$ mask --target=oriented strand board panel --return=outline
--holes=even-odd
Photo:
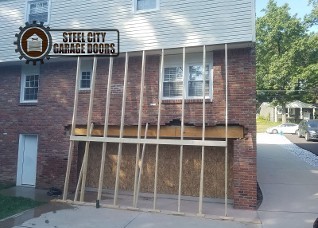
[[[160,131],[160,137],[168,138],[173,137],[181,137],[181,126],[161,126]],[[225,126],[206,126],[206,138],[225,138]],[[184,126],[184,137],[189,138],[202,138],[202,127],[192,126]],[[228,126],[228,138],[236,139],[244,137],[244,130],[242,126]],[[137,131],[138,127],[136,126],[124,126],[124,137],[137,137]],[[120,129],[119,126],[109,126],[108,132],[108,136],[114,137],[119,136]],[[104,130],[103,126],[95,126],[92,133],[93,136],[103,136],[103,130]],[[86,126],[77,126],[75,130],[75,135],[86,135],[87,131]],[[155,126],[149,126],[147,137],[156,137],[156,133],[157,127]],[[145,130],[145,126],[143,126],[141,131],[141,135],[143,138]]]
[[[178,194],[179,159],[180,146],[170,146],[160,145],[158,173],[158,193],[167,194]],[[224,148],[206,147],[205,162],[204,196],[215,198],[224,198],[224,152]],[[185,146],[184,151],[183,170],[182,195],[195,196],[199,196],[199,188],[201,161],[201,147]],[[123,148],[122,163],[120,171],[120,182],[119,189],[124,190],[133,191],[136,149],[136,145],[128,144],[124,144]],[[153,193],[154,181],[155,159],[155,145],[147,145],[144,159],[144,163],[140,191],[149,193]],[[88,166],[87,187],[98,188],[102,143],[91,143]],[[105,162],[104,189],[114,189],[116,172],[118,144],[107,143],[107,157]],[[229,151],[229,180],[228,184],[229,194],[229,198],[232,198],[232,181],[233,173],[232,169],[233,159],[233,148],[232,143],[230,140]],[[84,151],[85,143],[79,143],[79,159]]]

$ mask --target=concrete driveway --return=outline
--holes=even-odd
[[[318,168],[314,168],[301,160],[288,150],[288,146],[289,141],[284,136],[280,135],[258,134],[258,180],[263,193],[263,202],[258,211],[259,216],[262,222],[263,228],[280,228],[284,227],[293,228],[312,228],[314,220],[318,217]]]

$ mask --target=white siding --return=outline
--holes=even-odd
[[[87,29],[91,28],[106,29],[114,28],[120,30],[120,52],[157,49],[164,48],[173,48],[185,46],[209,45],[216,44],[254,41],[254,0],[180,0],[176,1],[168,0],[160,0],[160,10],[156,11],[140,13],[133,13],[133,0],[109,0],[105,1],[95,0],[90,1],[70,0],[66,1],[60,0],[51,0],[51,16],[49,26],[54,29],[77,28]],[[23,25],[25,14],[25,0],[9,0],[5,1],[0,1],[0,34],[1,38],[0,55],[0,62],[7,61],[17,60],[18,54],[14,53],[14,34],[18,32],[18,27]]]
[[[17,0],[10,0],[6,1],[0,1],[0,62],[9,61],[18,61],[19,54],[15,53],[16,46],[12,43],[16,40],[15,34],[19,32],[19,27],[24,25],[24,21],[25,15],[24,10],[26,6],[25,1]]]

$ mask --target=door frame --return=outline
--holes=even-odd
[[[35,187],[35,185],[28,185],[22,184],[22,169],[23,163],[21,158],[23,157],[23,153],[25,142],[26,135],[27,136],[36,136],[36,146],[37,144],[36,151],[36,157],[35,170],[37,170],[37,165],[38,147],[38,134],[19,134],[18,152],[17,163],[17,168],[16,185],[19,186],[26,186]],[[35,174],[35,184],[36,182],[37,174],[36,176]]]

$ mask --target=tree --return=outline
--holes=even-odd
[[[317,74],[318,65],[316,65],[318,58],[317,49],[314,45],[318,44],[317,39],[317,35],[308,33],[308,23],[304,23],[301,19],[297,18],[298,15],[290,16],[288,4],[279,7],[274,0],[269,0],[263,17],[258,18],[256,22],[256,63],[257,71],[256,76],[259,102],[266,101],[271,101],[275,104],[281,105],[283,110],[282,121],[286,122],[285,108],[287,102],[297,99],[301,99],[307,96],[307,99],[311,99],[308,92],[313,87],[314,79]]]
[[[292,52],[294,60],[295,61],[298,74],[298,80],[299,84],[298,84],[301,95],[302,101],[312,103],[316,102],[318,99],[318,33],[312,33],[296,42],[295,46]]]
[[[318,25],[318,0],[308,0],[308,4],[311,5],[312,5],[313,8],[310,14],[305,16],[305,20],[307,24],[308,22],[309,27],[314,25]]]

